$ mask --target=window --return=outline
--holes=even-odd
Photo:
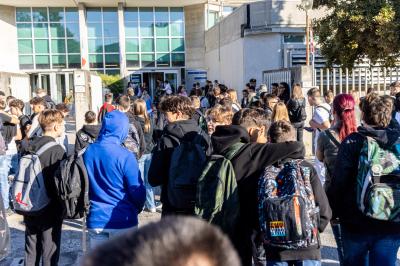
[[[46,69],[69,68],[81,68],[79,29],[78,19],[79,21],[78,10],[75,8],[51,7],[49,8],[43,7],[37,8],[24,7],[20,8],[16,8],[16,22],[18,42],[19,58],[19,64],[21,69]]]
[[[284,35],[284,43],[304,43],[305,41],[305,36],[303,35]]]
[[[209,28],[213,27],[217,23],[219,19],[219,15],[217,11],[211,11],[211,9],[208,13],[208,28]]]

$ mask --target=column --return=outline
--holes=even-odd
[[[120,57],[120,73],[121,77],[126,77],[128,74],[126,63],[126,59],[125,36],[124,14],[124,4],[122,3],[118,3],[118,17],[119,33],[119,37]]]
[[[78,4],[79,24],[80,35],[81,61],[81,68],[84,70],[89,70],[88,49],[87,26],[86,28],[86,10],[85,6],[81,3]]]

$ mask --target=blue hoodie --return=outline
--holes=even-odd
[[[134,155],[121,145],[127,136],[129,124],[127,116],[123,113],[119,111],[113,111],[106,114],[102,122],[102,127],[96,142],[89,146],[84,155],[84,160],[87,170],[89,178],[89,188],[90,208],[87,223],[88,228],[95,229],[122,229],[132,227],[138,225],[138,213],[142,210],[145,200],[145,188],[141,179],[137,162]]]

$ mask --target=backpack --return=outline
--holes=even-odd
[[[356,186],[357,205],[360,211],[366,216],[374,219],[399,223],[400,221],[400,144],[393,145],[390,149],[384,149],[379,146],[375,139],[368,136],[364,143],[360,153],[359,163]]]
[[[222,155],[212,155],[204,169],[202,174],[199,179],[197,186],[195,213],[196,215],[212,224],[219,226],[225,233],[231,236],[234,234],[235,224],[239,216],[239,202],[236,179],[234,169],[231,160],[244,145],[243,143],[238,143],[233,145]]]
[[[135,125],[131,119],[130,118],[129,124],[128,135],[123,144],[128,150],[135,154],[137,160],[138,159],[142,156],[140,149],[140,137],[137,129]]]
[[[203,113],[199,110],[195,110],[196,113],[199,114],[199,119],[198,124],[200,128],[204,131],[207,131],[207,122],[205,117]]]
[[[2,196],[0,195],[0,261],[1,261],[7,257],[11,250],[10,241],[11,237],[10,236],[10,232],[7,220],[7,217]]]
[[[312,246],[319,245],[318,224],[318,218],[319,209],[315,204],[314,196],[310,181],[311,168],[301,166],[302,160],[293,160],[276,167],[274,166],[267,167],[263,175],[259,180],[258,195],[259,219],[261,230],[264,236],[264,243],[269,246],[287,249],[298,249]]]
[[[206,153],[203,141],[202,132],[200,129],[195,138],[189,141],[184,139],[179,140],[169,134],[168,136],[179,144],[172,151],[170,168],[169,169],[169,176],[167,190],[169,202],[173,208],[184,210],[194,210],[196,198],[196,189],[198,181],[203,171],[206,161]]]
[[[75,154],[70,156],[62,161],[56,175],[56,192],[64,210],[64,218],[69,219],[79,219],[84,217],[88,213],[89,207],[89,184],[87,171],[83,159],[83,155],[87,148],[87,147]]]
[[[49,149],[60,144],[55,142],[50,142],[41,147],[36,153],[29,153],[22,156],[19,163],[19,167],[13,183],[13,189],[12,193],[13,203],[15,210],[18,214],[34,216],[39,215],[50,202],[44,182],[44,176],[43,178],[41,163],[39,157]]]
[[[299,104],[300,104],[298,108],[294,110],[291,107],[288,112],[289,116],[291,122],[296,123],[301,122],[306,120],[307,116],[305,108],[306,107],[304,98],[301,102],[299,100]],[[293,101],[292,99],[291,101]]]

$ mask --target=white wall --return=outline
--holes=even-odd
[[[0,5],[0,31],[1,35],[0,48],[0,71],[13,72],[19,70],[18,53],[17,32],[15,24],[15,7],[4,6]]]
[[[246,36],[244,39],[244,83],[248,83],[251,78],[255,78],[257,81],[257,85],[262,84],[262,71],[269,70],[278,69],[282,67],[281,35],[280,33],[269,33],[265,34]]]

